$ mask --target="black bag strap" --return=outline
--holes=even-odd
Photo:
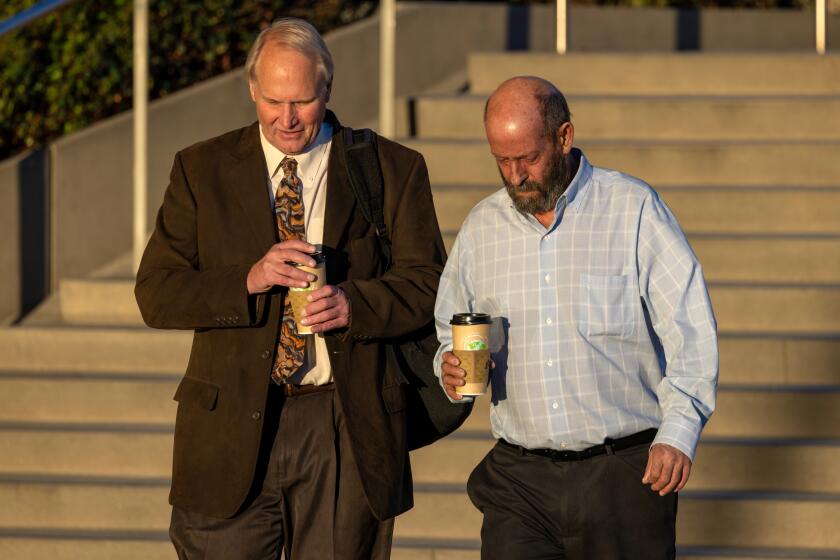
[[[345,126],[344,131],[345,154],[346,168],[353,191],[362,213],[369,223],[373,225],[379,239],[381,250],[389,269],[391,263],[391,241],[385,224],[383,204],[384,192],[384,184],[376,144],[376,135],[371,129],[363,129],[355,130]]]

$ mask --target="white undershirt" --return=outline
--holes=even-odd
[[[327,169],[332,136],[332,126],[327,123],[322,123],[319,133],[315,140],[304,152],[291,156],[298,164],[297,174],[300,179],[304,210],[304,219],[306,242],[313,244],[322,244],[323,238],[327,184]],[[288,378],[288,383],[322,385],[332,381],[332,374],[325,342],[323,336],[319,335],[304,335],[306,346],[303,365],[296,373]],[[260,138],[267,165],[268,189],[270,206],[273,211],[276,192],[284,173],[278,167],[286,155],[268,141],[260,128]]]

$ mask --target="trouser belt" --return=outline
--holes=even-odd
[[[310,384],[302,385],[288,383],[284,383],[280,385],[285,396],[288,397],[293,397],[315,393],[335,390],[334,389],[334,383],[333,382],[322,385],[314,385]]]
[[[534,455],[548,458],[554,461],[579,461],[602,455],[609,454],[629,448],[652,442],[656,435],[658,429],[652,428],[628,436],[616,439],[606,438],[604,443],[579,451],[546,449],[542,448],[536,449],[530,449],[507,442],[503,439],[498,440],[500,445],[513,449],[522,454]]]

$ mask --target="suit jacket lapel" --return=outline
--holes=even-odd
[[[232,185],[235,197],[247,217],[247,221],[254,234],[255,238],[261,249],[265,250],[277,241],[276,227],[271,209],[267,181],[267,169],[264,155],[260,141],[258,123],[255,123],[243,131],[243,137],[235,154],[237,162],[230,168],[230,177],[227,183]]]
[[[328,183],[325,213],[323,244],[328,247],[337,248],[352,218],[356,203],[346,170],[345,147],[343,129],[333,113],[328,110],[326,119],[333,127],[332,143],[328,163]]]

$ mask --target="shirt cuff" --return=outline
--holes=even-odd
[[[702,427],[686,419],[674,418],[670,418],[663,421],[652,444],[667,444],[679,450],[688,456],[693,463]]]

